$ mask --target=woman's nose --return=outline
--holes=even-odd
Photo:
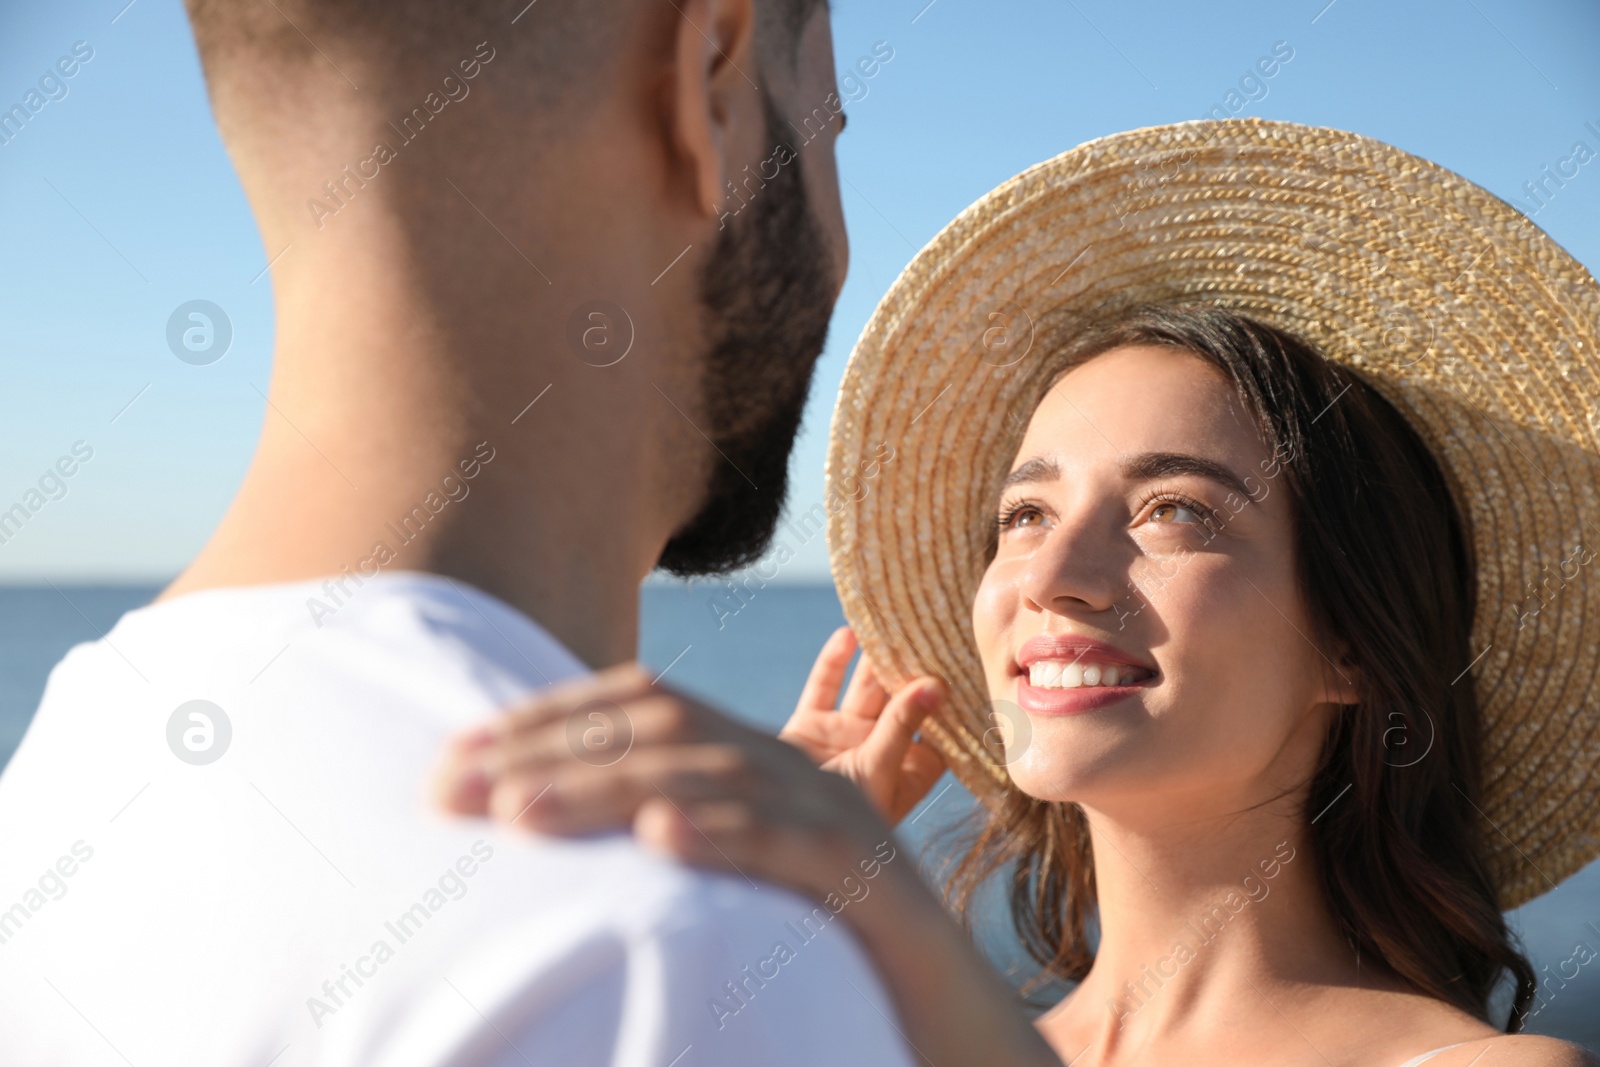
[[[1058,524],[1048,532],[1026,562],[1020,581],[1020,592],[1029,607],[1058,614],[1088,614],[1110,611],[1127,592],[1127,552],[1114,533],[1121,533],[1120,524],[1114,532],[1104,516],[1089,515]]]

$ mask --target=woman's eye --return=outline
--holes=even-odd
[[[1036,525],[1043,519],[1040,511],[1035,507],[1028,505],[1020,505],[1003,513],[1000,519],[1000,524],[1003,528],[1010,529]]]
[[[1185,523],[1204,524],[1204,519],[1197,511],[1185,505],[1169,501],[1158,504],[1151,512],[1151,521],[1163,523]]]

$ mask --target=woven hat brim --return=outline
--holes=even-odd
[[[953,710],[927,730],[966,786],[983,795],[1006,775],[985,740],[991,706],[971,629],[971,604],[983,571],[992,504],[1026,421],[1015,417],[1050,364],[1046,356],[1084,318],[1143,303],[1184,300],[1228,307],[1300,336],[1334,359],[1358,368],[1411,420],[1442,462],[1472,532],[1479,584],[1470,673],[1483,713],[1485,775],[1482,812],[1492,874],[1508,909],[1540,894],[1600,854],[1600,796],[1591,777],[1600,760],[1600,590],[1593,563],[1600,534],[1600,290],[1591,274],[1518,211],[1455,173],[1370,138],[1330,129],[1258,120],[1199,121],[1125,132],[1088,143],[1025,171],[971,205],[917,254],[876,309],[851,355],[834,414],[827,464],[830,562],[846,615],[891,688],[918,674],[935,673],[951,683]]]

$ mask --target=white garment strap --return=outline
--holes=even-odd
[[[1416,1067],[1426,1061],[1443,1052],[1460,1046],[1467,1043],[1457,1043],[1438,1048],[1422,1054],[1406,1061],[1406,1062],[1399,1067]]]

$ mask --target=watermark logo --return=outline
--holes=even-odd
[[[981,336],[982,362],[992,367],[1003,368],[1013,366],[1026,357],[1034,342],[1035,330],[1033,319],[1024,308],[1009,300],[987,311],[983,317],[984,328]]]
[[[798,957],[799,951],[826,931],[830,923],[849,905],[866,899],[871,890],[870,881],[878,876],[886,865],[896,858],[897,850],[886,840],[876,846],[872,855],[858,861],[854,868],[846,868],[835,889],[828,891],[819,906],[813,907],[808,914],[783,924],[781,937],[775,941],[770,954],[742,967],[737,975],[724,983],[717,995],[707,999],[707,1006],[718,1031],[725,1029],[731,1019],[739,1014],[772,982],[780,977],[784,967]]]
[[[0,503],[0,544],[6,544],[19,533],[29,520],[49,503],[64,498],[69,490],[68,480],[94,456],[94,449],[85,441],[80,439],[71,445],[70,454],[60,455],[53,465],[45,468],[35,484],[24,491],[19,500],[8,508]]]
[[[327,218],[340,214],[370,182],[376,180],[384,168],[400,158],[400,149],[411,143],[452,104],[464,101],[471,92],[470,82],[496,57],[496,50],[485,40],[476,46],[472,55],[459,61],[455,68],[447,68],[439,89],[429,91],[424,98],[397,122],[390,120],[387,127],[397,136],[378,141],[371,154],[351,165],[345,164],[336,176],[325,182],[319,196],[308,198],[305,205],[318,230],[324,229]]]
[[[1031,747],[1032,733],[1031,720],[1019,705],[1007,700],[993,700],[989,716],[990,725],[983,733],[981,740],[985,748],[997,762],[1007,766],[1015,764]]]
[[[824,533],[830,515],[836,515],[850,504],[865,499],[873,481],[880,475],[884,466],[893,461],[897,453],[892,445],[879,443],[871,456],[858,462],[855,470],[845,472],[832,480],[826,500],[798,514],[785,518],[774,538],[768,557],[754,565],[740,580],[728,579],[721,590],[706,601],[720,631],[725,628],[728,619],[740,614],[798,553],[798,549]]]
[[[166,730],[167,743],[173,754],[186,763],[197,766],[207,765],[221,758],[230,747],[232,736],[231,721],[222,708],[214,703],[206,700],[191,700],[179,706],[168,719]]]
[[[1417,310],[1414,306],[1397,304],[1386,309],[1381,316],[1382,344],[1396,361],[1394,369],[1403,369],[1413,366],[1432,354],[1438,331],[1430,313]],[[1417,303],[1422,303],[1422,295],[1417,294]]]
[[[19,101],[7,106],[0,100],[0,145],[7,145],[50,103],[64,100],[70,92],[69,80],[76,76],[84,65],[94,58],[94,48],[85,41],[80,40],[73,44],[70,55],[63,55],[40,75],[35,86],[28,87]]]
[[[17,900],[0,913],[0,945],[6,944],[24,928],[34,915],[48,903],[62,899],[67,894],[69,887],[67,882],[94,854],[93,848],[80,838],[70,846],[70,855],[62,853],[52,866],[47,866],[39,876],[35,885],[25,889]]]
[[[1527,196],[1527,204],[1518,206],[1531,218],[1548,206],[1568,183],[1579,176],[1583,167],[1597,156],[1596,146],[1600,146],[1600,127],[1593,121],[1585,121],[1585,132],[1594,140],[1594,145],[1583,139],[1575,140],[1566,156],[1558,158],[1553,168],[1549,163],[1541,164],[1539,175],[1524,182],[1522,188]]]
[[[327,1018],[347,1006],[367,980],[377,976],[381,967],[395,957],[400,948],[426,930],[434,916],[449,904],[463,898],[470,889],[469,881],[493,858],[494,849],[480,838],[472,843],[468,853],[463,853],[415,898],[409,907],[383,924],[383,934],[372,941],[366,953],[356,958],[354,965],[342,962],[338,974],[332,975],[322,983],[320,991],[306,999],[307,1013],[317,1029],[321,1029]]]
[[[173,311],[167,322],[166,336],[169,349],[182,361],[191,365],[202,366],[217,362],[228,352],[233,334],[231,321],[223,309],[211,301],[197,299],[186,302]]]
[[[633,725],[625,710],[615,703],[603,700],[592,700],[579,705],[567,718],[566,733],[569,749],[576,758],[590,766],[605,767],[617,763],[628,754],[634,739]]]
[[[400,552],[413,541],[422,536],[429,523],[451,504],[463,502],[470,493],[470,482],[496,457],[496,450],[487,440],[478,443],[471,457],[465,458],[441,478],[436,489],[432,489],[406,514],[384,524],[384,534],[374,542],[371,552],[354,564],[342,564],[339,575],[326,579],[321,586],[323,597],[310,596],[305,601],[310,619],[319,630],[326,621],[351,602],[366,580],[401,558]]]
[[[583,362],[596,367],[608,367],[618,363],[629,354],[635,339],[635,329],[627,310],[612,301],[600,299],[588,301],[580,305],[569,317],[566,330],[566,338],[569,349]]]
[[[1548,565],[1542,566],[1537,577],[1528,583],[1524,597],[1511,607],[1519,630],[1532,618],[1536,619],[1542,610],[1557,598],[1578,576],[1582,569],[1596,559],[1596,553],[1592,547],[1588,547],[1580,540],[1568,555],[1561,559],[1553,569]]]
[[[1384,731],[1382,740],[1386,755],[1383,762],[1392,767],[1403,768],[1414,766],[1422,761],[1430,752],[1436,738],[1436,729],[1432,719],[1425,709],[1419,709],[1426,723],[1426,739],[1416,754],[1412,755],[1417,746],[1412,745],[1412,729],[1419,724],[1410,721],[1407,715],[1399,711],[1388,712],[1389,725]]]

